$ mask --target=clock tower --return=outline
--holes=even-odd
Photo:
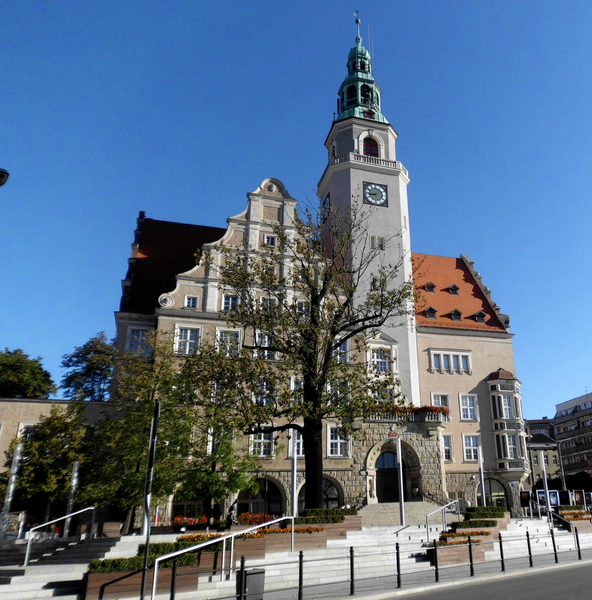
[[[378,243],[384,248],[376,260],[376,264],[401,264],[398,275],[400,285],[412,279],[412,269],[407,196],[408,173],[403,164],[396,159],[396,147],[397,133],[381,112],[381,89],[373,78],[371,56],[362,43],[359,26],[360,20],[356,18],[357,31],[356,44],[349,52],[347,63],[347,74],[338,92],[338,113],[325,142],[328,152],[328,163],[318,185],[317,194],[321,201],[322,210],[326,213],[330,210],[346,213],[353,209],[365,221],[364,234],[369,238],[360,242],[370,247]],[[410,403],[419,405],[419,375],[414,315],[388,323],[382,328],[381,339],[393,345],[396,356],[395,368],[401,381],[401,388]]]

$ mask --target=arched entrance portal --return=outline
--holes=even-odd
[[[376,461],[376,487],[377,499],[379,503],[399,502],[399,464],[397,460],[397,455],[392,451],[382,452]],[[403,489],[406,490],[406,474],[404,467],[403,474]],[[406,495],[404,492],[404,498],[406,501]],[[403,461],[403,467],[405,466]]]
[[[368,504],[392,502],[399,502],[399,483],[398,474],[400,465],[403,470],[403,501],[407,502],[413,500],[419,502],[422,498],[422,486],[421,467],[418,454],[409,442],[402,440],[401,444],[402,458],[397,457],[397,441],[392,439],[385,442],[379,442],[370,449],[366,457],[366,465],[367,493],[366,500]]]
[[[260,490],[255,494],[251,494],[243,492],[239,495],[237,502],[237,515],[245,513],[265,513],[277,515],[282,515],[282,497],[279,489],[271,480],[260,478],[257,481]]]
[[[497,480],[490,478],[484,480],[485,490],[485,498],[487,506],[506,507],[508,506],[507,495],[504,486]],[[482,506],[481,484],[479,484],[477,491],[477,501],[479,506]]]

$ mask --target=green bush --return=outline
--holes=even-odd
[[[104,573],[133,571],[139,571],[143,569],[144,565],[144,556],[136,556],[129,558],[123,558],[96,560],[91,561],[89,568],[89,573]],[[168,567],[173,567],[173,562],[177,561],[179,566],[199,566],[200,562],[200,555],[195,553],[189,553],[161,563],[161,566]],[[148,564],[149,568],[153,567],[157,555],[150,554]]]
[[[507,510],[505,507],[467,507],[466,512],[472,516],[470,517],[482,517],[480,518],[489,517],[493,518],[496,517],[502,518]]]
[[[472,519],[465,521],[459,521],[450,523],[450,527],[454,529],[474,529],[484,527],[497,527],[497,520],[479,519]]]
[[[337,515],[349,516],[353,516],[357,515],[357,507],[352,507],[347,509],[325,509],[321,508],[315,509],[305,509],[301,516],[305,517],[314,516]]]
[[[342,523],[344,520],[344,515],[343,514],[339,515],[334,515],[314,516],[298,517],[294,520],[296,525],[308,525],[319,524],[338,523]]]
[[[160,556],[197,545],[197,544],[201,542],[181,541],[182,542],[160,543],[150,543],[149,554],[151,556]],[[211,545],[197,551],[198,552],[202,551],[211,552],[219,548],[222,544],[211,544]],[[145,548],[145,544],[139,544],[137,556],[144,556]]]

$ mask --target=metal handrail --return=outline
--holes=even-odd
[[[93,518],[91,524],[90,535],[92,535],[92,531],[94,523],[94,514],[95,506],[91,506],[72,513],[68,514],[64,516],[47,522],[31,528],[29,531],[29,538],[27,544],[26,552],[23,566],[25,567],[28,566],[29,557],[30,553],[30,548],[33,536],[31,534],[36,530],[46,526],[77,515],[87,511],[92,510],[93,512]]]
[[[460,520],[460,503],[459,499],[455,499],[444,506],[437,509],[431,512],[426,515],[426,534],[430,535],[429,534],[429,517],[432,515],[442,511],[443,515],[442,516],[443,528],[443,532],[446,528],[446,510],[447,508],[456,504],[457,506],[457,515]]]
[[[233,565],[234,559],[234,548],[235,538],[275,523],[282,522],[288,520],[292,520],[291,541],[291,551],[294,552],[294,540],[295,516],[282,517],[233,533],[217,538],[183,549],[164,555],[160,556],[155,559],[151,598],[153,600],[156,596],[159,564],[164,561],[186,553],[200,549],[213,544],[222,542],[223,546],[222,553],[221,582],[223,579],[225,567],[226,540],[231,538],[231,550],[230,565]]]

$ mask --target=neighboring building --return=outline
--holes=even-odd
[[[592,393],[584,395],[556,405],[556,414],[554,420],[555,436],[563,465],[565,476],[584,471],[592,476]]]
[[[43,417],[49,416],[52,406],[56,405],[65,409],[73,400],[28,399],[0,398],[0,456],[2,460],[0,464],[0,472],[5,471],[4,461],[11,443],[17,436],[21,437],[26,436],[27,429],[39,423]],[[99,402],[84,402],[85,418],[90,423],[96,422],[108,404]]]
[[[535,433],[527,438],[527,446],[528,454],[531,465],[531,472],[529,476],[528,482],[531,488],[543,480],[545,472],[548,479],[561,478],[561,472],[557,442],[545,434]]]
[[[369,246],[382,248],[384,261],[393,264],[401,261],[400,284],[413,278],[422,298],[415,315],[384,327],[369,345],[368,362],[386,354],[394,360],[393,367],[408,401],[415,406],[448,406],[452,417],[426,411],[403,423],[394,415],[380,412],[357,424],[359,435],[353,440],[341,438],[338,422],[325,423],[325,506],[398,501],[397,461],[403,459],[405,501],[424,498],[445,502],[452,497],[462,497],[476,505],[479,493],[478,450],[483,446],[487,501],[519,511],[519,494],[529,473],[519,383],[516,377],[508,316],[502,315],[469,259],[412,254],[407,199],[408,170],[396,158],[396,132],[381,112],[380,89],[373,78],[370,53],[361,45],[359,34],[348,57],[348,74],[339,91],[339,111],[326,140],[328,162],[317,189],[322,211],[355,209],[365,215]],[[205,339],[242,344],[241,331],[227,326],[224,313],[240,300],[219,290],[215,270],[198,257],[207,252],[214,264],[219,260],[219,244],[255,249],[274,244],[274,225],[290,230],[296,204],[281,181],[269,178],[248,195],[246,211],[228,219],[228,230],[152,220],[140,212],[117,320],[118,349],[141,352],[146,330],[173,331],[176,351],[189,354]],[[274,442],[288,449],[286,434],[259,434],[251,440],[250,448],[259,458],[260,494],[238,497],[239,510],[285,513],[291,504],[290,450],[274,453]],[[403,457],[396,457],[395,434],[401,437]],[[298,481],[299,499],[305,484],[303,466]],[[372,285],[369,279],[361,287]]]

